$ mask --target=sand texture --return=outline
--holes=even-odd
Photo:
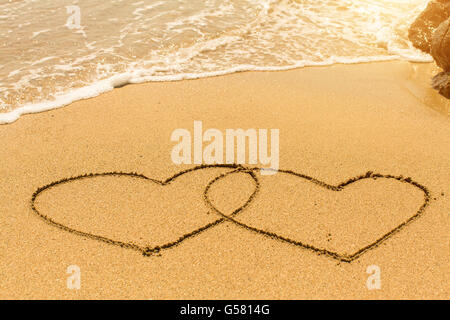
[[[0,126],[0,176],[0,298],[53,299],[338,299],[348,298],[369,299],[450,298],[449,282],[450,103],[429,88],[429,79],[436,69],[432,64],[412,64],[405,61],[309,68],[278,72],[250,72],[197,80],[129,85],[92,99],[77,102],[57,110],[26,116],[9,125]],[[171,132],[182,127],[192,132],[194,120],[202,121],[204,129],[280,129],[280,171],[275,175],[263,175],[255,167],[176,165],[171,160]],[[381,290],[369,290],[366,285],[367,266],[378,265],[381,272]],[[81,271],[81,290],[68,290],[66,283],[69,265],[79,266]]]

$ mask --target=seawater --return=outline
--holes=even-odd
[[[250,70],[285,70],[299,67],[400,59],[428,62],[432,58],[414,49],[407,38],[408,27],[419,13],[426,7],[428,0],[190,0],[109,0],[0,0],[0,123],[10,123],[26,113],[38,112],[63,106],[80,99],[92,97],[124,84],[151,81],[169,81],[206,77]]]

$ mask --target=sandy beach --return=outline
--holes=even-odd
[[[449,122],[450,102],[429,88],[430,77],[437,71],[435,64],[394,61],[306,68],[277,72],[245,72],[203,79],[128,85],[87,100],[81,100],[63,108],[24,116],[14,123],[0,126],[1,147],[0,188],[0,299],[395,299],[450,299],[449,279],[450,129]],[[349,255],[369,245],[413,216],[426,204],[420,215],[377,246],[347,262],[247,229],[226,219],[170,248],[145,256],[140,252],[64,230],[46,222],[31,209],[32,195],[41,187],[59,180],[90,173],[135,172],[153,180],[121,175],[90,177],[54,186],[35,199],[39,212],[64,226],[142,248],[160,246],[222,218],[204,200],[205,187],[216,177],[231,172],[234,168],[209,168],[186,173],[165,184],[157,184],[195,166],[171,162],[171,151],[175,144],[170,138],[173,131],[182,127],[192,132],[194,120],[202,121],[204,128],[228,129],[273,128],[280,130],[279,168],[311,177],[322,185],[280,172],[269,177],[254,171],[259,184],[245,171],[228,174],[210,186],[208,198],[220,212],[248,226],[333,252]],[[349,184],[338,192],[323,185],[337,185],[368,172],[402,179],[367,179]],[[368,266],[378,266],[381,273],[381,289],[369,290],[366,284]],[[72,265],[79,266],[81,273],[81,289],[67,289],[67,268]],[[428,193],[406,181],[406,176],[425,188]]]

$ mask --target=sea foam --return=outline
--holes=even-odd
[[[201,1],[161,0],[149,5],[141,1],[117,0],[115,5],[104,3],[93,6],[89,0],[79,0],[81,29],[66,28],[68,16],[64,5],[72,5],[71,1],[63,0],[59,7],[50,0],[43,0],[38,3],[19,1],[0,5],[0,36],[7,44],[5,54],[0,55],[0,124],[11,123],[24,114],[40,112],[64,106],[78,100],[90,98],[126,84],[153,81],[174,81],[215,76],[244,71],[277,71],[310,66],[322,66],[342,63],[346,64],[401,59],[417,62],[431,62],[431,57],[414,49],[407,37],[408,26],[426,5],[427,0],[361,0],[357,1],[337,0],[221,0]],[[38,11],[49,14],[33,14]]]

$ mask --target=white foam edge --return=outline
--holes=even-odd
[[[122,73],[81,88],[74,89],[68,93],[55,96],[55,100],[29,104],[23,106],[6,113],[0,113],[0,125],[12,123],[19,119],[22,115],[29,114],[38,113],[64,107],[76,101],[86,99],[92,98],[121,86],[128,84],[134,84],[146,82],[153,82],[176,81],[218,76],[239,72],[250,71],[282,71],[312,66],[327,66],[335,64],[350,64],[399,60],[401,57],[397,55],[383,55],[385,56],[349,58],[335,58],[320,62],[302,62],[287,66],[266,66],[242,65],[231,68],[218,71],[198,73],[185,73],[161,76],[145,75],[145,70],[138,70],[131,72]],[[421,62],[431,62],[427,59]]]

